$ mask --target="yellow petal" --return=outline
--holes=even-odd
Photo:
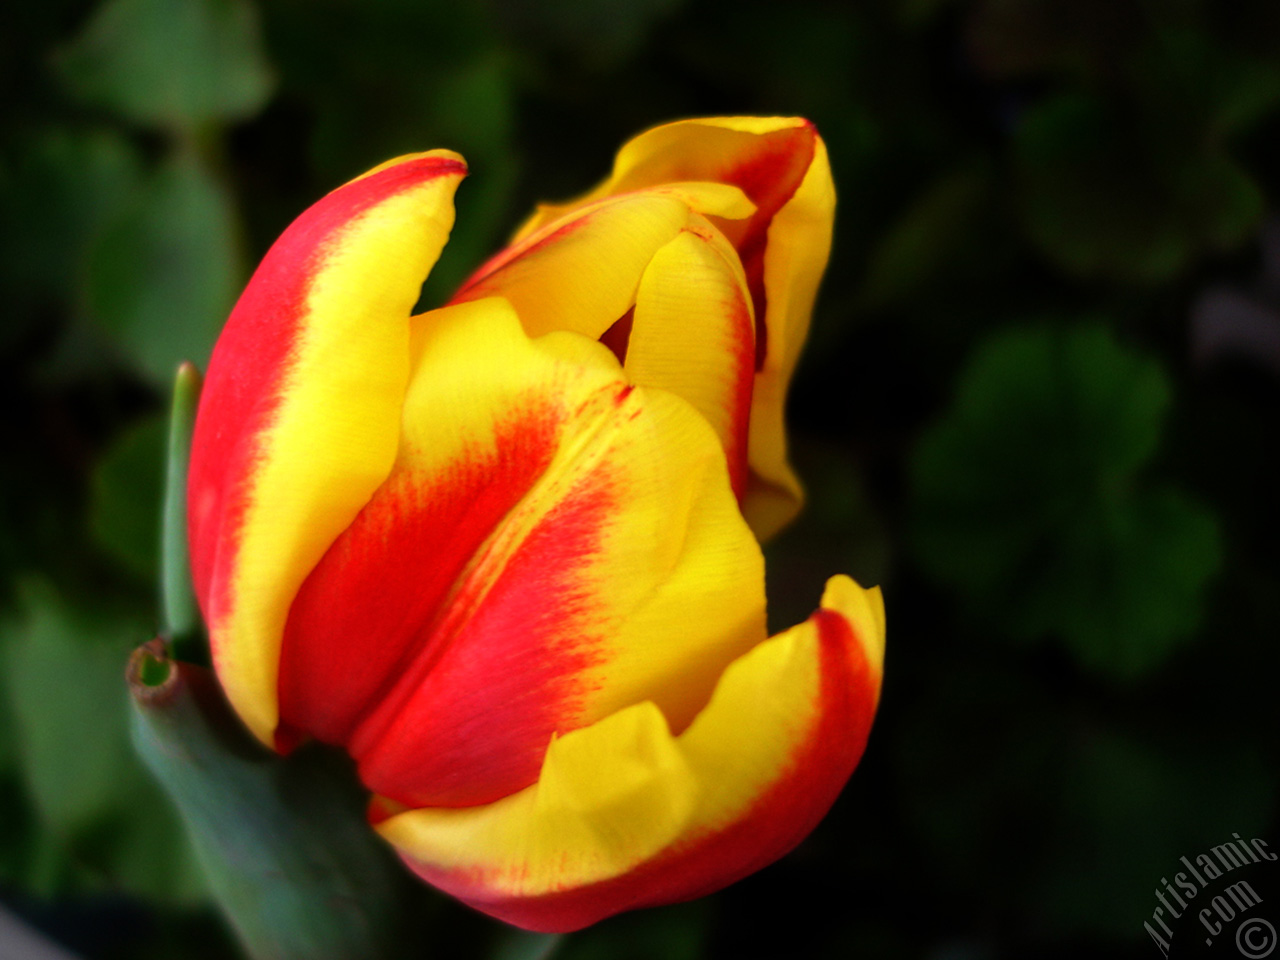
[[[707,216],[715,216],[729,221],[748,219],[756,210],[756,206],[739,187],[730,184],[707,181],[666,181],[652,180],[642,186],[645,193],[677,198],[691,208]],[[554,204],[539,204],[535,213],[516,230],[510,241],[510,247],[518,247],[535,234],[567,216],[580,213],[593,203],[626,192],[611,188],[610,181],[585,196],[566,203]]]
[[[466,169],[456,153],[437,151],[403,158],[334,191],[301,217],[269,252],[232,315],[212,359],[193,447],[193,477],[204,477],[191,490],[191,511],[198,549],[210,559],[201,562],[215,666],[232,705],[257,737],[271,744],[277,721],[277,661],[286,617],[299,584],[390,472],[398,443],[400,414],[409,373],[409,316],[423,280],[438,257],[453,223],[452,197]],[[255,353],[281,352],[281,363],[257,370]],[[230,422],[226,411],[244,407],[245,418]],[[232,462],[220,477],[218,460],[225,454]]]
[[[815,617],[757,646],[727,667],[708,705],[681,736],[672,736],[659,709],[640,703],[552,742],[537,784],[492,804],[464,809],[417,809],[394,814],[377,828],[424,878],[487,912],[533,929],[571,930],[619,910],[677,900],[711,891],[777,858],[807,833],[830,805],[861,754],[878,699],[883,651],[883,611],[878,590],[864,591],[846,577],[833,578]]]
[[[350,747],[366,784],[403,802],[470,803],[507,794],[535,780],[549,736],[582,726],[639,701],[654,700],[676,729],[682,729],[705,703],[725,664],[764,638],[763,559],[732,495],[719,439],[691,405],[668,392],[632,386],[607,348],[580,335],[560,332],[530,341],[506,301],[491,299],[450,306],[415,319],[420,353],[404,408],[404,432],[395,471],[308,579],[293,606],[283,655],[281,685],[286,722]]]
[[[808,332],[814,301],[829,257],[833,226],[835,193],[825,146],[821,138],[815,138],[813,161],[791,200],[775,214],[769,228],[764,260],[764,281],[768,306],[766,326],[768,340],[764,362],[757,375],[752,407],[750,445],[751,466],[757,481],[749,490],[742,509],[756,534],[764,540],[791,521],[802,502],[802,489],[788,461],[785,422],[785,397]]]
[[[740,496],[745,486],[747,441],[755,358],[755,327],[750,296],[738,258],[723,236],[708,224],[700,232],[684,231],[655,254],[640,282],[624,368],[634,383],[669,391],[689,401],[709,422],[724,446],[734,489]]]
[[[692,209],[710,218],[740,252],[755,299],[757,326],[765,335],[757,338],[758,374],[753,396],[748,455],[752,474],[742,508],[758,537],[765,540],[793,518],[802,501],[802,489],[788,462],[785,429],[785,396],[807,333],[814,299],[830,250],[835,198],[825,146],[806,119],[790,117],[725,117],[685,120],[658,126],[637,136],[619,151],[610,177],[588,193],[568,203],[542,206],[516,233],[521,240],[608,197],[691,180],[737,184],[760,208],[752,217],[731,220],[693,200]]]
[[[462,302],[498,295],[512,303],[530,336],[539,336],[558,330],[572,331],[596,340],[632,306],[641,273],[658,248],[670,241],[688,221],[688,208],[680,199],[659,194],[638,194],[610,199],[587,209],[569,221],[553,223],[518,246],[505,250],[460,290],[452,302]]]
[[[755,208],[736,187],[711,183],[672,183],[650,191],[610,198],[574,211],[570,217],[554,221],[509,246],[478,271],[457,293],[452,302],[463,302],[498,295],[512,303],[530,336],[540,336],[556,330],[576,332],[596,340],[633,305],[641,274],[656,251],[671,240],[688,222],[690,201],[706,205],[728,218],[749,216]]]

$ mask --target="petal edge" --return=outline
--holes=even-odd
[[[624,910],[682,901],[712,892],[772,862],[795,846],[824,815],[862,755],[879,695],[883,645],[878,590],[864,591],[846,577],[831,580],[822,607],[811,619],[759,645],[729,666],[708,706],[681,737],[672,738],[651,705],[639,704],[552,743],[539,784],[496,803],[466,810],[411,809],[383,820],[377,827],[420,876],[478,909],[518,926],[541,931],[572,931]],[[623,784],[622,795],[603,807],[565,809],[565,783]],[[656,828],[644,833],[625,812],[646,810]],[[683,762],[672,761],[669,746],[675,746]]]
[[[258,739],[272,745],[278,712],[276,689],[277,658],[288,605],[305,575],[390,471],[398,441],[399,413],[409,373],[409,315],[424,277],[435,263],[453,224],[452,195],[467,169],[459,156],[447,150],[401,158],[333,191],[302,214],[270,249],[233,310],[212,357],[197,419],[188,492],[189,526],[196,591],[210,629],[215,666],[233,706]]]

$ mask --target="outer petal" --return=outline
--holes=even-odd
[[[190,535],[197,592],[211,633],[215,666],[232,704],[258,738],[271,744],[277,720],[276,683],[278,651],[290,601],[312,567],[390,471],[398,442],[399,416],[409,371],[409,316],[423,280],[439,255],[453,222],[452,195],[467,169],[456,153],[435,151],[396,160],[330,193],[296,220],[267,254],[232,313],[212,357],[196,425],[188,492]]]
[[[507,302],[493,299],[448,307],[418,318],[421,353],[405,405],[403,441],[395,470],[302,586],[290,615],[281,662],[281,711],[285,723],[347,747],[370,788],[413,806],[488,803],[534,782],[550,738],[652,698],[676,729],[683,729],[706,702],[725,664],[764,638],[763,560],[732,494],[717,437],[697,411],[670,393],[631,387],[608,349],[577,334],[559,333],[531,342]]]
[[[608,197],[580,209],[513,244],[483,266],[455,295],[454,303],[498,295],[511,301],[529,334],[536,337],[557,330],[575,331],[596,340],[633,305],[640,276],[656,251],[671,240],[687,225],[693,200],[726,218],[751,216],[754,207],[737,188],[720,184],[668,184],[656,189],[628,195]]]
[[[776,213],[768,229],[768,237],[763,259],[763,278],[767,310],[767,347],[757,376],[752,409],[750,443],[751,465],[757,481],[743,505],[750,526],[765,539],[792,521],[803,499],[802,489],[787,459],[785,420],[786,395],[807,335],[816,294],[830,254],[835,201],[835,192],[824,142],[815,135],[813,159],[792,199]]]
[[[679,121],[647,130],[624,146],[617,156],[612,175],[590,193],[568,204],[543,206],[516,234],[515,245],[576,208],[607,196],[641,190],[669,181],[706,180],[739,186],[758,208],[752,218],[732,223],[695,204],[695,210],[712,217],[739,251],[753,295],[757,325],[758,374],[751,419],[750,462],[755,477],[743,507],[750,523],[763,539],[792,519],[801,501],[801,486],[787,463],[784,424],[784,398],[808,329],[815,293],[829,254],[835,198],[825,146],[810,122],[797,118],[726,117]]]
[[[709,893],[777,859],[800,841],[826,812],[861,756],[878,700],[883,659],[884,613],[878,590],[864,591],[845,576],[830,580],[819,611],[805,623],[759,645],[727,668],[708,705],[683,734],[673,738],[659,710],[643,702],[551,743],[538,784],[490,805],[465,809],[420,809],[394,813],[391,807],[375,803],[374,816],[389,815],[377,827],[422,877],[480,910],[521,926],[542,931],[573,931],[621,910],[681,901]]]

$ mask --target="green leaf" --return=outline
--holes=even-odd
[[[185,360],[203,365],[243,281],[233,208],[225,190],[191,154],[180,150],[157,169],[122,213],[103,233],[92,257],[88,295],[92,315],[115,340],[135,366],[159,385],[168,385],[176,367]]]
[[[86,102],[115,110],[129,120],[172,129],[189,129],[213,121],[229,121],[253,116],[265,105],[275,83],[264,52],[256,9],[249,0],[111,0],[101,5],[79,36],[61,53],[57,64],[69,90]]]
[[[131,195],[142,178],[141,161],[132,145],[121,135],[106,130],[77,131],[55,128],[40,132],[14,148],[11,162],[0,170],[0,221],[6,226],[0,233],[0,280],[6,293],[6,323],[0,325],[0,346],[5,346],[23,333],[22,320],[30,325],[45,322],[50,308],[65,312],[80,305],[74,301],[83,286],[91,246],[106,222],[117,215],[123,199]]]
[[[131,427],[118,437],[95,467],[92,477],[89,510],[89,527],[94,539],[110,556],[143,581],[154,582],[159,569],[160,512],[165,435],[164,419],[155,415]]]
[[[1014,137],[1013,162],[1024,230],[1061,269],[1085,277],[1148,285],[1172,279],[1208,253],[1236,250],[1252,236],[1267,209],[1262,189],[1230,153],[1230,138],[1246,134],[1272,116],[1280,97],[1280,70],[1266,50],[1269,24],[1246,14],[1230,30],[1195,5],[1156,5],[1141,15],[1115,12],[1130,5],[1069,3],[1062,0],[999,0],[977,4],[969,36],[980,67],[1000,75],[1056,74],[1081,80],[1073,90],[1043,97],[1022,115]],[[1239,42],[1249,30],[1259,33],[1256,42]]]
[[[400,888],[405,872],[363,818],[367,797],[346,758],[312,744],[280,759],[254,742],[228,707],[209,670],[168,659],[162,643],[154,641],[139,649],[130,662],[129,681],[133,696],[133,737],[136,750],[180,811],[216,898],[253,960],[321,960],[357,957],[378,960],[409,954]]]
[[[1031,239],[1063,269],[1082,276],[1145,284],[1165,282],[1182,272],[1195,257],[1211,250],[1230,250],[1244,242],[1258,226],[1266,208],[1258,187],[1205,126],[1173,119],[1130,116],[1101,100],[1077,94],[1065,94],[1046,100],[1026,113],[1015,135],[1014,154],[1023,224]]]
[[[168,426],[162,530],[162,624],[167,635],[180,645],[188,645],[198,630],[201,622],[194,591],[187,538],[186,495],[191,443],[202,382],[199,371],[192,364],[184,363],[176,374]]]
[[[28,787],[47,825],[64,836],[76,833],[122,800],[117,786],[120,770],[128,766],[125,704],[120,687],[123,653],[130,648],[129,633],[146,635],[142,624],[105,623],[76,614],[47,586],[32,583],[25,590],[27,613],[23,631],[8,647],[5,680],[17,723]]]
[[[0,682],[0,822],[5,826],[0,832],[0,883],[11,888],[24,889],[39,895],[51,896],[62,884],[62,876],[67,866],[67,858],[37,822],[29,801],[23,775],[21,735],[5,685]],[[24,626],[20,618],[0,615],[0,668],[6,664],[11,646],[22,641]]]
[[[122,889],[163,902],[189,903],[201,896],[202,886],[192,853],[169,809],[132,754],[129,743],[127,697],[123,688],[123,665],[137,637],[146,635],[144,625],[100,610],[91,615],[71,607],[48,587],[39,583],[26,585],[24,622],[4,649],[3,688],[10,704],[23,784],[49,855],[64,865],[53,870],[74,871],[80,885],[89,889]]]
[[[1174,490],[1140,484],[1137,473],[1155,452],[1169,400],[1169,386],[1157,363],[1119,345],[1102,326],[1086,325],[1022,330],[995,336],[980,349],[964,370],[952,408],[920,441],[911,468],[915,540],[919,560],[930,574],[956,591],[979,615],[1019,640],[1058,637],[1086,666],[1113,676],[1132,676],[1155,667],[1198,626],[1205,584],[1221,563],[1218,527],[1204,508]]]
[[[1025,594],[1025,609],[1011,613],[1008,623],[1017,635],[1031,637],[1060,634],[1069,642],[1078,661],[1097,671],[1122,676],[1136,676],[1160,664],[1176,641],[1187,638],[1200,625],[1203,587],[1222,563],[1217,525],[1208,511],[1175,490],[1161,489],[1134,491],[1125,502],[1110,504],[1062,529],[1062,555],[1045,563]]]

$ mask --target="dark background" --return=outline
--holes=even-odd
[[[834,571],[884,585],[890,630],[884,698],[867,756],[830,816],[792,856],[700,903],[622,917],[566,941],[566,960],[721,957],[1156,957],[1146,932],[1160,878],[1235,832],[1280,843],[1277,827],[1280,417],[1280,3],[1201,0],[787,0],[496,0],[468,5],[410,0],[46,0],[4,4],[0,25],[0,893],[8,907],[90,958],[232,958],[236,952],[212,910],[174,817],[129,751],[121,670],[127,651],[153,633],[164,398],[179,359],[202,361],[251,266],[294,216],[331,187],[398,153],[450,146],[470,161],[453,238],[423,297],[437,304],[539,199],[563,199],[602,178],[618,145],[645,126],[683,116],[729,113],[808,115],[828,141],[839,195],[835,248],[790,406],[795,460],[811,492],[807,514],[769,548],[770,599],[777,626],[804,618]],[[500,927],[433,899],[439,945],[422,956],[483,956]]]

